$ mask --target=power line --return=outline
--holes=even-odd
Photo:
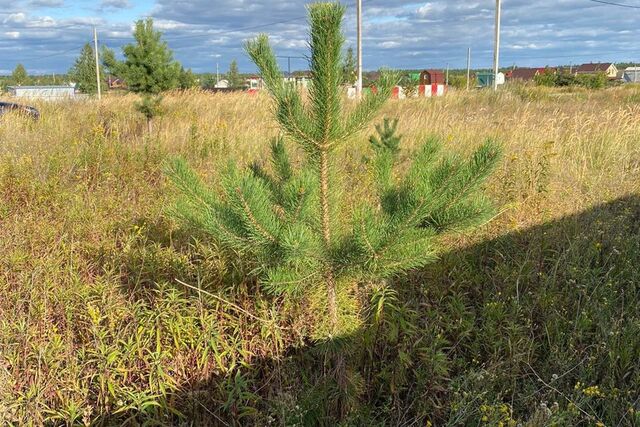
[[[29,61],[42,59],[60,56],[73,52],[76,52],[81,50],[84,46],[83,44],[82,46],[76,47],[66,50],[50,54],[45,55],[41,55],[23,58],[22,57],[20,61]]]
[[[627,8],[636,9],[640,9],[640,6],[635,5],[631,5],[613,2],[608,1],[604,0],[586,0],[595,3],[620,7]]]
[[[285,20],[277,21],[269,23],[253,26],[235,29],[227,30],[223,32],[212,34],[213,33],[197,34],[190,35],[171,37],[163,37],[162,41],[169,42],[179,40],[193,39],[195,38],[210,37],[222,35],[231,33],[247,31],[264,28],[270,26],[283,24],[293,22],[301,19],[305,19],[307,17],[296,17]],[[104,40],[118,41],[125,40],[131,40],[135,39],[131,36],[129,37],[124,37],[120,38],[114,37],[106,37],[102,39]]]

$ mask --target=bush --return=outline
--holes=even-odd
[[[596,74],[581,74],[576,76],[576,80],[577,84],[586,88],[591,89],[602,89],[607,85],[608,79],[605,73],[598,73]]]
[[[557,76],[552,70],[546,69],[543,73],[535,76],[534,80],[537,85],[543,86],[552,87],[557,85]]]
[[[466,74],[452,74],[449,78],[449,86],[458,89],[467,89],[467,78]],[[471,88],[475,87],[475,79],[473,75],[471,75],[469,87]]]
[[[554,73],[549,70],[545,70],[545,72],[536,76],[534,79],[535,83],[540,86],[553,87],[579,86],[589,89],[600,89],[606,87],[608,79],[605,73],[589,74],[583,74],[575,75],[562,72],[563,73]]]

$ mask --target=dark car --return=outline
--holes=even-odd
[[[20,113],[24,114],[34,119],[39,119],[40,115],[39,111],[33,107],[14,103],[6,102],[0,102],[0,117],[4,114],[12,111],[16,111]]]

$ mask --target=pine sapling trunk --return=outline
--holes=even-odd
[[[328,150],[323,148],[320,154],[320,204],[321,220],[324,242],[327,251],[330,251],[331,245],[330,213],[329,204],[329,165]],[[328,309],[330,320],[330,325],[331,335],[333,336],[337,333],[338,325],[337,293],[335,279],[331,266],[328,266],[325,274],[325,278],[327,289]]]

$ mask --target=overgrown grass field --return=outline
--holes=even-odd
[[[167,212],[177,196],[163,173],[167,159],[182,155],[210,183],[231,158],[241,163],[268,156],[269,138],[277,134],[267,96],[223,95],[189,92],[166,96],[164,115],[156,120],[153,133],[147,136],[145,120],[134,111],[135,96],[107,96],[107,100],[41,104],[41,121],[15,116],[0,117],[0,425],[334,425],[324,400],[317,346],[306,338],[315,314],[305,307],[263,295],[204,237],[175,223]],[[434,426],[640,426],[640,88],[564,92],[525,87],[501,92],[455,92],[438,99],[390,101],[383,116],[399,118],[407,162],[412,149],[432,134],[444,138],[449,152],[468,153],[489,137],[502,143],[506,155],[486,188],[500,213],[480,230],[451,240],[441,261],[398,283],[398,292],[382,290],[366,296],[365,326],[348,340],[352,400],[343,425]],[[372,129],[351,140],[340,153],[340,165],[356,177],[343,192],[367,194],[371,178],[359,164],[371,154],[367,138]]]

